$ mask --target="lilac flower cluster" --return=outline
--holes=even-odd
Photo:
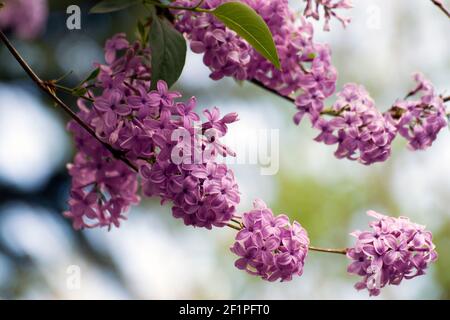
[[[431,232],[425,230],[425,227],[411,222],[408,218],[404,217],[395,218],[382,215],[373,211],[369,211],[368,215],[374,217],[376,220],[370,223],[371,231],[356,231],[351,234],[357,239],[355,247],[348,250],[347,255],[352,261],[348,268],[349,273],[358,275],[364,278],[354,286],[357,290],[367,289],[371,296],[380,294],[380,289],[389,284],[398,285],[404,279],[410,279],[425,274],[426,269],[430,263],[436,261],[437,257],[435,246],[432,241],[432,236]]]
[[[207,121],[198,124],[200,117],[195,111],[196,99],[192,98],[186,102],[174,101],[181,97],[180,93],[169,90],[165,81],[158,81],[157,90],[150,91],[150,67],[145,63],[151,53],[139,43],[130,44],[122,33],[105,42],[105,65],[97,65],[99,72],[94,85],[86,86],[87,95],[79,101],[79,117],[96,131],[97,136],[138,166],[143,192],[146,196],[160,196],[163,203],[169,201],[173,204],[173,215],[184,220],[184,224],[200,227],[224,226],[233,216],[240,197],[233,173],[227,166],[216,162],[218,156],[235,155],[219,140],[227,133],[228,125],[238,120],[234,112],[221,117],[218,108],[203,111]],[[74,135],[78,152],[73,163],[68,167],[73,180],[69,211],[64,214],[73,219],[75,228],[118,225],[130,205],[138,202],[138,175],[120,161],[115,159],[103,146],[72,120],[68,126]]]
[[[38,36],[42,32],[45,27],[48,15],[48,9],[47,0],[4,0],[4,8],[0,10],[0,29],[10,29],[19,37],[23,39],[32,39]]]
[[[423,149],[431,145],[438,133],[447,123],[444,102],[434,91],[432,85],[420,75],[417,79],[422,97],[419,101],[398,101],[395,106],[383,114],[378,111],[366,90],[361,86],[354,84],[347,84],[337,95],[337,100],[329,110],[324,107],[324,100],[335,93],[337,73],[331,62],[331,54],[328,46],[313,43],[313,27],[303,19],[297,21],[286,0],[273,1],[265,0],[245,0],[244,2],[257,11],[268,25],[273,35],[282,66],[281,71],[277,69],[246,42],[209,14],[189,11],[175,11],[175,25],[179,31],[185,33],[194,52],[204,54],[203,61],[212,71],[210,77],[215,80],[230,76],[238,80],[255,80],[285,96],[297,94],[295,102],[297,109],[294,119],[295,124],[300,123],[304,115],[308,115],[314,127],[321,131],[316,140],[330,145],[337,144],[336,157],[357,160],[366,165],[384,161],[389,158],[391,151],[391,144],[398,132],[407,139],[411,149]],[[327,29],[330,18],[335,17],[345,25],[350,21],[335,13],[335,9],[348,9],[352,5],[350,0],[306,0],[305,16],[319,19],[319,8],[323,7]],[[203,8],[212,9],[228,0],[207,0],[202,3]],[[192,6],[192,0],[178,0],[174,4],[187,7]]]
[[[354,84],[346,84],[343,89],[337,95],[337,99],[328,112],[333,115],[332,119],[328,119],[321,115],[322,107],[315,109],[314,104],[310,103],[304,96],[300,96],[296,101],[299,111],[295,118],[300,119],[306,112],[310,116],[314,127],[322,132],[314,140],[330,145],[338,144],[335,154],[337,158],[347,158],[351,160],[358,160],[362,163],[367,165],[375,162],[384,161],[390,156],[391,150],[391,144],[396,134],[396,128],[390,122],[386,121],[381,113],[377,110],[373,101],[368,94],[364,87]]]
[[[176,28],[187,35],[192,51],[196,53],[204,53],[203,61],[212,71],[210,77],[215,80],[230,76],[238,80],[256,80],[285,96],[296,93],[301,90],[314,92],[317,98],[322,100],[334,93],[337,74],[336,70],[331,64],[331,54],[328,46],[319,44],[313,42],[313,26],[304,19],[297,21],[295,13],[288,5],[288,0],[244,0],[243,2],[249,5],[264,19],[272,33],[281,63],[281,70],[276,69],[270,62],[263,57],[244,40],[231,30],[227,28],[211,14],[186,11],[174,11]],[[202,8],[211,9],[229,0],[207,0],[202,3]],[[187,7],[192,6],[192,1],[186,0],[177,0],[174,4]]]
[[[290,224],[289,219],[286,215],[279,215],[275,217],[270,209],[260,199],[254,202],[254,209],[243,214],[243,229],[237,233],[235,242],[231,249],[239,258],[235,263],[236,267],[251,274],[259,276],[264,280],[275,281],[279,279],[282,281],[290,281],[294,275],[302,275],[303,271],[304,262],[308,252],[309,240],[306,230],[297,222]]]
[[[351,22],[351,19],[342,16],[335,12],[335,10],[342,9],[348,9],[352,8],[352,0],[303,0],[307,3],[304,12],[304,17],[311,17],[317,20],[321,19],[319,11],[322,6],[324,13],[324,20],[325,18],[324,29],[325,31],[329,31],[330,27],[329,23],[332,18],[336,18],[342,24],[344,28]]]
[[[373,101],[363,86],[347,83],[337,95],[337,99],[330,109],[325,109],[323,103],[317,103],[317,99],[310,93],[301,94],[295,101],[298,111],[294,117],[294,122],[299,123],[305,115],[309,117],[313,125],[313,127],[321,131],[315,140],[329,145],[338,144],[335,154],[337,158],[347,158],[351,160],[357,160],[366,165],[384,161],[390,156],[392,142],[398,133],[409,141],[409,148],[413,150],[425,149],[433,143],[439,133],[448,123],[445,104],[442,97],[436,93],[431,83],[420,74],[416,74],[414,78],[418,84],[410,95],[421,93],[420,100],[398,100],[389,110],[382,114],[377,110]]]
[[[408,147],[413,150],[422,150],[432,145],[441,129],[445,128],[448,122],[445,105],[442,97],[438,95],[430,81],[424,78],[422,74],[418,73],[413,76],[417,84],[415,89],[411,91],[410,95],[414,95],[420,93],[421,95],[419,100],[407,100],[397,101],[387,114],[387,118],[395,125],[400,135],[408,140]]]

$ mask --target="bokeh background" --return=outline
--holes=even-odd
[[[346,273],[347,259],[343,256],[310,252],[303,276],[288,283],[266,283],[233,268],[234,256],[228,251],[235,233],[230,229],[209,231],[185,227],[182,222],[171,217],[170,208],[148,199],[130,211],[128,220],[118,229],[73,231],[69,221],[62,217],[70,182],[65,166],[72,158],[74,151],[70,135],[65,130],[67,118],[40,93],[4,48],[0,46],[0,298],[101,299],[130,298],[134,299],[183,298],[206,299],[367,299],[369,294],[352,289],[357,278]],[[214,82],[208,78],[208,69],[203,66],[200,56],[189,53],[184,73],[177,86],[186,96],[197,95],[200,108],[219,106],[226,112],[238,111],[241,120],[231,128],[230,142],[245,148],[255,143],[252,134],[260,130],[279,130],[279,170],[276,175],[262,176],[259,164],[233,165],[242,193],[241,212],[249,209],[254,198],[264,199],[275,212],[287,214],[307,228],[313,245],[328,247],[345,247],[353,242],[348,232],[367,227],[366,210],[373,209],[393,216],[406,215],[433,231],[439,257],[426,276],[403,282],[401,286],[386,287],[377,299],[450,299],[450,133],[444,129],[435,144],[425,152],[409,152],[401,139],[397,139],[391,159],[384,163],[366,167],[354,162],[335,159],[332,148],[312,141],[315,135],[307,120],[298,128],[291,121],[295,111],[292,105],[248,83],[239,84],[230,79]],[[385,110],[413,86],[410,74],[420,70],[433,81],[440,92],[450,93],[450,25],[448,19],[428,0],[354,0],[355,8],[348,13],[354,20],[346,30],[334,22],[331,32],[322,32],[322,23],[316,24],[316,40],[331,44],[334,64],[339,70],[339,89],[345,82],[357,82],[365,85],[381,110]],[[56,79],[71,69],[75,72],[64,81],[68,86],[74,85],[89,73],[94,61],[103,61],[102,47],[105,40],[117,31],[125,31],[132,38],[138,9],[107,15],[87,15],[88,10],[95,1],[76,1],[82,8],[82,30],[69,31],[66,27],[66,9],[73,1],[50,0],[50,14],[45,33],[33,42],[13,38],[15,45],[44,79]],[[77,290],[66,285],[74,271],[81,271],[81,285]],[[291,5],[301,9],[301,0],[294,0]],[[63,96],[73,106],[74,98]]]

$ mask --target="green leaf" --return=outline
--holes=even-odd
[[[141,3],[141,0],[103,0],[90,9],[90,13],[108,13],[116,11],[122,10],[131,6]]]
[[[100,72],[100,68],[97,68],[91,72],[88,76],[88,77],[81,82],[82,84],[89,81],[96,79]]]
[[[138,21],[138,22],[137,26],[139,39],[142,44],[147,44],[148,40],[148,29],[142,21]]]
[[[74,95],[79,97],[83,96],[87,93],[87,89],[82,87],[77,87],[72,90],[72,94],[74,94]]]
[[[270,30],[264,20],[252,8],[245,4],[238,2],[228,2],[221,5],[211,12],[229,28],[233,30],[252,45],[254,49],[271,62],[279,69],[281,68],[277,50]]]
[[[176,81],[177,81],[183,70],[185,63],[187,49],[186,42],[182,34],[177,31],[166,18],[158,16],[154,13],[152,23],[150,28],[149,39],[151,54],[151,67],[152,71],[151,88],[155,90],[158,80],[165,80],[170,88]]]

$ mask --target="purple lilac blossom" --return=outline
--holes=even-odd
[[[372,230],[368,231],[356,231],[350,234],[356,238],[356,242],[355,246],[347,250],[347,257],[352,260],[347,269],[349,273],[358,275],[363,277],[361,281],[355,284],[355,288],[359,290],[367,289],[372,297],[380,294],[380,289],[389,284],[395,285],[399,285],[403,279],[410,279],[425,274],[425,271],[429,264],[437,260],[437,253],[435,250],[435,246],[432,241],[432,234],[422,226],[411,222],[408,218],[404,217],[395,218],[386,216],[373,211],[369,211],[368,215],[377,219],[369,224]]]
[[[352,0],[303,0],[307,3],[304,12],[304,17],[311,17],[317,20],[321,19],[320,18],[320,7],[324,8],[323,9],[323,15],[325,20],[324,25],[324,31],[330,31],[330,25],[329,25],[331,18],[335,18],[342,24],[344,28],[351,22],[351,18],[344,17],[335,12],[335,10],[342,9],[349,9],[353,7]]]
[[[323,103],[317,103],[317,99],[313,96],[315,92],[304,93],[297,97],[296,102],[298,111],[293,119],[298,124],[306,114],[314,126],[320,133],[314,140],[330,145],[338,144],[335,154],[337,158],[345,158],[358,161],[366,165],[387,160],[391,153],[391,144],[398,133],[408,141],[408,147],[412,150],[422,150],[432,145],[438,134],[448,123],[446,107],[442,96],[438,95],[430,81],[421,74],[415,74],[414,78],[417,83],[416,87],[408,96],[420,94],[420,98],[416,100],[405,99],[396,101],[390,109],[382,114],[377,109],[372,99],[363,86],[351,83],[344,85],[343,89],[337,93],[337,99],[330,109],[324,109]]]
[[[337,149],[334,155],[338,158],[347,158],[351,160],[357,160],[363,164],[367,165],[377,162],[385,161],[391,154],[391,144],[396,134],[396,128],[392,124],[385,120],[383,116],[376,108],[374,102],[363,87],[355,84],[346,84],[342,90],[337,94],[337,98],[331,109],[336,115],[331,119],[327,119],[317,114],[313,121],[313,126],[322,132],[315,138],[316,141],[331,145],[337,144]]]
[[[74,134],[76,146],[78,150],[73,163],[68,166],[72,181],[71,197],[69,201],[70,209],[64,215],[72,219],[75,228],[119,225],[120,220],[125,218],[125,213],[130,206],[139,202],[138,191],[139,180],[144,196],[159,196],[162,202],[171,202],[174,217],[182,219],[185,224],[209,229],[213,226],[222,227],[235,215],[236,207],[240,200],[238,188],[232,171],[224,164],[217,163],[217,158],[235,154],[219,141],[227,132],[229,124],[237,121],[237,114],[233,113],[221,116],[218,108],[203,111],[206,119],[203,124],[195,110],[197,100],[193,97],[186,102],[176,101],[182,96],[178,92],[170,91],[164,81],[158,81],[157,90],[149,91],[151,71],[145,62],[150,52],[138,43],[130,44],[124,34],[118,34],[106,42],[105,51],[106,64],[95,64],[100,70],[94,89],[89,89],[87,95],[94,103],[79,99],[78,104],[80,117],[95,130],[98,137],[122,153],[140,169],[138,174],[115,158],[94,138],[87,133],[74,121],[70,122],[68,128]]]
[[[425,78],[422,74],[418,73],[413,76],[417,84],[415,89],[411,91],[411,95],[420,94],[419,100],[400,100],[396,102],[390,112],[386,113],[386,118],[395,125],[400,135],[404,137],[408,142],[408,147],[412,150],[423,150],[432,145],[441,129],[445,128],[448,122],[445,105],[442,97],[437,94],[431,82]]]
[[[290,224],[289,219],[286,215],[281,215],[275,216],[262,200],[255,200],[253,210],[243,214],[243,228],[236,234],[236,241],[230,250],[240,258],[235,262],[235,266],[239,269],[244,270],[253,275],[260,276],[262,279],[270,281],[290,281],[294,275],[302,276],[305,259],[308,253],[309,239],[306,231],[297,221]]]
[[[48,15],[48,9],[47,0],[4,0],[4,8],[0,10],[0,29],[6,29],[11,30],[19,37],[23,39],[31,39],[35,38],[41,34],[45,28]]]

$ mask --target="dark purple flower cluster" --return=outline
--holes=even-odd
[[[212,71],[210,77],[215,80],[220,79],[225,76],[231,76],[238,80],[256,80],[286,96],[293,94],[300,90],[307,90],[316,93],[317,98],[324,99],[334,93],[337,74],[336,70],[331,64],[331,55],[329,46],[313,43],[313,26],[302,19],[298,21],[294,12],[288,5],[288,0],[246,0],[241,1],[249,5],[264,19],[272,33],[277,49],[281,64],[281,70],[276,69],[270,62],[263,57],[244,40],[231,30],[227,28],[211,14],[186,11],[178,11],[174,12],[176,16],[175,25],[178,30],[186,34],[190,42],[191,49],[196,53],[204,53],[203,61]],[[229,0],[207,0],[202,4],[203,8],[212,9]],[[177,0],[174,4],[187,7],[192,6],[192,1],[186,0]]]
[[[448,122],[445,105],[443,99],[435,91],[433,86],[430,81],[425,78],[422,74],[415,74],[414,78],[417,83],[416,88],[410,92],[412,95],[421,93],[420,100],[407,100],[397,101],[387,114],[388,119],[395,125],[398,130],[399,134],[408,140],[408,147],[413,150],[423,150],[432,145],[441,129],[445,128]]]
[[[315,139],[316,141],[331,145],[336,143],[338,146],[335,154],[337,158],[347,158],[351,160],[357,160],[366,165],[376,162],[384,161],[390,156],[391,150],[391,143],[395,137],[396,133],[396,129],[392,124],[385,120],[383,116],[377,109],[373,101],[363,87],[355,84],[346,84],[343,89],[337,94],[338,98],[329,111],[333,116],[331,120],[321,115],[320,111],[313,108],[299,112],[298,117],[307,112],[312,120],[313,126],[322,132]],[[305,105],[301,95],[297,100],[298,105]]]
[[[221,117],[218,108],[203,111],[206,119],[202,124],[199,116],[195,111],[196,99],[192,98],[186,102],[176,102],[182,96],[177,92],[169,91],[165,81],[158,81],[157,90],[150,91],[150,69],[146,62],[151,53],[137,42],[133,44],[128,43],[124,34],[119,34],[107,41],[105,48],[106,65],[98,65],[99,71],[94,87],[88,85],[86,96],[79,100],[80,118],[93,128],[100,139],[109,144],[138,166],[144,194],[148,196],[160,196],[163,202],[169,201],[173,203],[173,215],[184,220],[185,224],[201,227],[224,226],[233,216],[240,197],[233,173],[227,166],[216,162],[218,156],[234,155],[235,154],[219,141],[227,132],[229,124],[238,120],[234,112]],[[115,159],[103,146],[72,120],[68,127],[74,134],[78,152],[73,163],[68,167],[73,179],[69,211],[64,214],[73,219],[75,228],[117,225],[130,205],[138,202],[138,175],[123,163]]]
[[[354,286],[357,290],[367,289],[371,296],[380,294],[380,289],[389,284],[398,285],[404,279],[410,279],[425,274],[425,270],[431,262],[436,261],[437,257],[435,246],[432,241],[432,236],[431,232],[425,230],[425,227],[411,222],[408,218],[404,217],[395,218],[382,215],[373,211],[369,211],[368,215],[377,219],[370,223],[371,231],[356,231],[351,234],[357,239],[354,247],[347,250],[347,257],[353,261],[348,268],[349,273],[356,274],[364,278]]]
[[[237,233],[235,242],[231,249],[231,251],[240,257],[235,263],[236,267],[251,274],[259,276],[264,280],[275,281],[279,279],[282,281],[290,281],[294,275],[302,275],[303,271],[304,262],[308,252],[309,240],[306,230],[297,222],[290,224],[289,219],[286,215],[279,215],[275,217],[271,211],[264,202],[257,200],[254,204],[254,209],[249,212],[243,214],[243,229]]]
[[[304,11],[304,17],[311,17],[317,20],[321,19],[319,11],[322,6],[324,14],[323,15],[325,20],[324,25],[324,30],[329,32],[330,28],[329,21],[330,23],[331,18],[336,18],[342,24],[344,28],[351,22],[350,18],[343,17],[334,11],[340,9],[348,9],[352,8],[352,0],[304,0],[306,3],[306,7]]]
[[[47,21],[48,13],[48,9],[47,0],[4,0],[4,8],[0,12],[0,29],[10,29],[19,37],[23,39],[32,39],[38,36],[44,29]]]

